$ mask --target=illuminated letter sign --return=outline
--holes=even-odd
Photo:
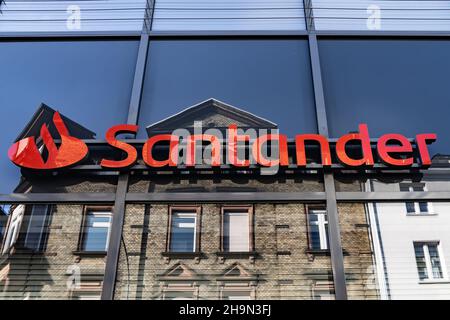
[[[249,167],[252,163],[247,159],[238,159],[238,141],[247,144],[254,164],[264,167],[281,166],[289,166],[291,160],[297,167],[307,167],[306,145],[306,141],[319,144],[321,166],[328,167],[333,166],[332,148],[327,138],[317,134],[304,134],[295,136],[295,154],[295,159],[289,157],[289,146],[287,136],[280,134],[265,134],[255,138],[251,141],[250,135],[237,133],[237,126],[233,124],[228,127],[228,139],[223,147],[221,138],[210,134],[200,134],[188,135],[184,142],[188,146],[185,150],[186,166],[196,166],[196,150],[202,150],[204,141],[209,143],[210,152],[208,162],[213,167],[222,166],[222,158],[226,159],[234,167]],[[70,135],[59,113],[55,112],[53,118],[54,123],[62,141],[58,147],[45,124],[41,128],[41,136],[44,147],[38,148],[34,137],[28,137],[13,144],[8,151],[8,155],[12,162],[21,167],[39,170],[61,169],[74,165],[82,161],[88,155],[88,147],[83,141]],[[375,147],[377,159],[389,166],[402,167],[413,165],[416,154],[422,166],[430,166],[431,162],[428,145],[436,140],[436,134],[428,133],[417,135],[414,142],[418,151],[414,153],[413,144],[403,135],[391,133],[383,135],[379,138]],[[359,132],[347,134],[339,138],[335,145],[335,158],[348,167],[370,167],[374,165],[374,151],[370,139],[367,124],[359,124]],[[142,159],[148,167],[159,168],[167,166],[176,168],[179,164],[180,137],[170,134],[160,134],[150,137],[144,144],[142,150]],[[106,134],[106,142],[112,147],[121,151],[125,154],[124,159],[120,160],[101,159],[101,166],[110,169],[125,169],[133,166],[138,159],[137,149],[133,144],[117,139],[117,135],[124,133],[136,134],[139,126],[133,125],[117,125],[109,129]],[[163,160],[154,158],[153,151],[158,143],[168,144],[168,154]],[[271,152],[270,158],[264,154],[263,149],[265,145],[276,146],[275,152]],[[227,150],[228,156],[223,158],[223,150]]]

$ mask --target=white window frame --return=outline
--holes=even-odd
[[[197,300],[195,296],[195,292],[193,290],[187,291],[180,291],[172,290],[168,289],[170,290],[165,291],[163,300],[177,300],[186,301],[193,300]]]
[[[75,290],[71,290],[69,296],[71,300],[101,300],[102,287],[103,283],[102,281],[94,282],[82,282],[79,288]]]
[[[188,282],[174,283],[167,283],[163,286],[162,291],[160,299],[163,300],[187,300],[185,301],[194,300],[198,300],[199,292],[199,287],[197,283],[193,281],[192,282]],[[183,297],[183,295],[188,295],[191,297]],[[173,298],[170,298],[167,296],[176,296]],[[178,295],[180,297],[176,297]]]
[[[445,261],[441,243],[440,241],[414,241],[413,245],[414,249],[414,255],[417,264],[417,258],[415,252],[415,245],[422,245],[422,247],[424,254],[426,267],[428,278],[424,279],[419,279],[420,282],[433,282],[448,281],[448,275]],[[436,245],[440,263],[441,267],[442,277],[440,278],[435,278],[433,274],[433,270],[428,245]],[[417,271],[418,271],[417,265],[416,267]]]
[[[77,300],[101,300],[101,292],[91,292],[85,291],[87,292],[81,292],[81,291],[74,294],[72,299]],[[73,299],[76,297],[78,299]]]
[[[409,215],[413,216],[418,215],[433,215],[432,203],[427,201],[407,201],[406,200],[405,205],[406,214]],[[428,192],[427,187],[425,183],[404,182],[406,183],[400,183],[400,187],[399,185],[400,191],[402,185],[408,187],[408,191],[411,192],[415,192],[414,188],[419,186],[420,185],[422,186],[423,192]],[[409,202],[414,204],[414,212],[408,212],[406,204],[406,202]],[[420,208],[420,202],[424,202],[427,203],[427,211],[421,211]]]
[[[193,248],[192,252],[196,252],[198,247],[197,238],[197,232],[198,216],[197,211],[181,210],[174,208],[171,214],[170,229],[170,239],[168,251],[173,252],[178,252],[176,251],[172,251],[173,240],[174,230],[174,225],[173,225],[175,217],[182,218],[194,218],[194,222],[192,223],[183,223],[182,222],[183,226],[180,224],[179,228],[192,228],[192,224],[193,226]]]
[[[244,289],[246,290],[238,289],[228,288],[222,291],[222,300],[231,300],[229,301],[238,300],[246,300],[250,301],[255,299],[253,299],[254,294],[252,289]],[[224,298],[227,297],[232,297],[228,299]]]
[[[327,238],[327,228],[328,224],[327,213],[326,209],[321,209],[309,208],[308,211],[308,229],[310,229],[311,224],[312,225],[318,225],[319,227],[320,250],[329,250],[329,248]],[[310,214],[311,215],[314,214],[318,216],[318,221],[311,222],[310,218]],[[314,250],[316,249],[312,248],[312,243],[310,243],[310,249]],[[309,238],[311,234],[311,231],[312,230],[308,230],[309,234]]]
[[[112,221],[112,211],[100,210],[91,209],[87,209],[85,218],[84,222],[82,240],[81,246],[81,250],[85,252],[90,252],[93,250],[86,250],[85,245],[87,230],[90,228],[107,228],[107,236],[104,253],[105,252],[107,252],[109,245],[111,231]],[[94,222],[91,227],[87,225],[89,215],[97,216],[102,217],[109,217],[109,222]]]

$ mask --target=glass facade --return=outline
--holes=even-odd
[[[141,0],[125,1],[19,1],[8,0],[0,8],[0,114],[2,125],[0,168],[0,299],[37,299],[264,300],[343,300],[450,299],[448,264],[450,260],[450,136],[447,129],[449,98],[448,84],[450,46],[445,1],[423,1],[414,5],[409,1],[307,1],[289,0],[277,1],[157,1],[154,8]],[[286,135],[286,153],[275,151],[288,162],[271,171],[260,164],[240,166],[228,163],[168,166],[149,166],[149,159],[165,162],[171,146],[162,142],[149,149],[149,139],[179,129],[194,133],[200,122],[203,129],[224,133],[233,123],[241,130],[267,130]],[[45,164],[58,156],[67,135],[84,143],[89,151],[85,158],[63,169],[16,168],[7,157],[8,148],[16,141],[34,137],[36,153]],[[397,161],[411,154],[418,160],[425,147],[413,139],[420,133],[437,133],[437,141],[428,146],[431,165],[393,166],[380,161],[379,137],[390,132],[404,135],[415,150],[389,151]],[[137,160],[125,168],[107,168],[102,159],[123,161],[127,154],[107,144],[105,133],[112,126],[126,123],[139,126],[137,134],[121,136],[137,153]],[[337,160],[345,152],[355,159],[365,155],[363,140],[338,148],[340,136],[356,133],[361,123],[368,124],[375,164],[353,167]],[[254,140],[245,138],[240,150],[245,158],[255,157]],[[332,164],[324,169],[326,155],[318,133],[328,138]],[[194,150],[212,159],[214,153],[206,140]],[[295,136],[311,133],[302,151]],[[54,113],[59,110],[68,133],[64,135]],[[230,148],[219,151],[226,160]],[[402,146],[388,143],[384,150]],[[297,165],[304,156],[307,165]],[[183,149],[179,157],[188,156]]]
[[[5,155],[9,147],[17,138],[38,109],[41,104],[45,104],[92,131],[101,139],[108,128],[113,125],[125,122],[130,98],[139,41],[135,40],[91,41],[93,40],[73,41],[69,39],[57,41],[23,41],[13,41],[4,38],[0,43],[0,57],[2,69],[0,76],[0,116],[3,120],[2,135],[0,139],[0,147]],[[3,155],[0,162],[3,169],[0,174],[2,182],[0,187],[1,193],[11,193],[17,185],[19,177],[17,168]]]
[[[145,79],[139,123],[143,127],[150,125],[210,98],[216,99],[246,111],[275,123],[281,131],[291,137],[298,132],[316,132],[315,109],[307,40],[254,40],[203,40],[151,41],[149,48],[147,70]],[[145,136],[145,131],[141,129],[141,136]]]

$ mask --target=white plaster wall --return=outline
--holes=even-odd
[[[428,283],[419,281],[413,244],[414,241],[440,241],[443,254],[443,259],[442,263],[448,266],[450,262],[450,202],[431,203],[430,210],[433,214],[428,216],[424,215],[416,216],[407,215],[405,203],[380,203],[374,204],[376,210],[372,212],[377,216],[383,254],[389,290],[392,299],[450,299],[450,284],[448,270],[444,267],[444,280]],[[450,182],[433,182],[426,182],[426,190],[431,191],[439,191],[450,190]],[[399,192],[399,184],[385,184],[374,181],[373,185],[374,191],[392,191]],[[377,222],[371,221],[372,225]],[[381,257],[377,257],[379,262]]]

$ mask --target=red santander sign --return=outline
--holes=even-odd
[[[294,141],[295,151],[289,148],[287,136],[277,133],[262,134],[256,137],[240,132],[236,125],[232,124],[227,128],[226,139],[213,134],[192,134],[181,139],[177,134],[160,134],[150,137],[143,146],[141,156],[146,165],[153,168],[170,167],[176,167],[182,163],[186,166],[195,166],[198,162],[196,149],[203,144],[208,144],[209,150],[209,164],[214,167],[218,167],[226,163],[236,167],[248,167],[253,163],[266,167],[295,165],[299,167],[307,167],[307,143],[313,143],[318,144],[320,151],[320,160],[323,167],[330,167],[333,163],[333,159],[337,159],[341,164],[352,168],[373,166],[376,158],[388,166],[399,167],[408,167],[416,162],[425,167],[431,165],[431,160],[428,145],[436,140],[436,134],[432,133],[417,134],[413,142],[401,134],[391,133],[382,136],[376,141],[376,147],[372,147],[367,124],[360,124],[357,132],[344,135],[336,141],[334,148],[330,147],[330,141],[324,136],[317,134],[302,134],[296,135]],[[38,170],[51,170],[64,168],[78,164],[88,156],[88,146],[81,140],[70,135],[60,115],[56,112],[53,119],[56,128],[61,137],[61,143],[57,146],[52,138],[46,125],[42,126],[40,135],[48,153],[45,161],[34,137],[28,137],[13,144],[8,151],[8,155],[11,161],[20,167]],[[118,135],[124,133],[136,134],[139,126],[122,124],[111,127],[106,133],[106,141],[113,148],[121,150],[125,155],[122,160],[101,159],[101,167],[112,169],[121,169],[128,168],[135,164],[139,156],[137,147],[123,140],[116,139]],[[156,159],[153,155],[155,146],[162,143],[167,145],[169,151],[165,159]],[[249,154],[247,159],[238,153],[239,147],[243,143],[248,146]],[[265,147],[269,144],[277,146],[275,154],[271,152],[270,158],[264,151]],[[349,145],[358,146],[358,154],[348,152]],[[331,150],[335,152],[334,158]],[[182,160],[179,154],[183,154]]]

